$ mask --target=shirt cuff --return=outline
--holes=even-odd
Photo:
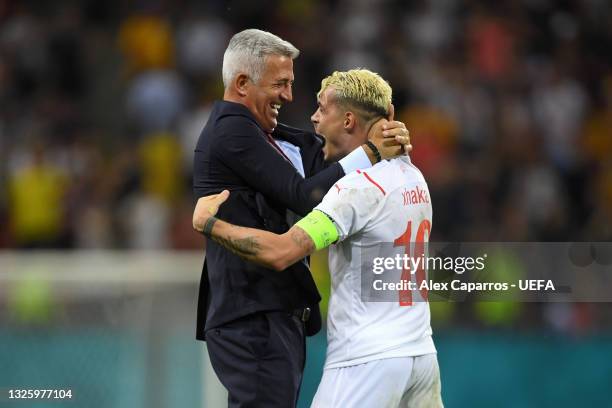
[[[372,167],[371,162],[362,146],[354,150],[342,159],[339,162],[343,169],[345,174],[348,174],[356,170],[361,169],[366,169]]]

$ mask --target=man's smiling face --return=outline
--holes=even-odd
[[[289,57],[277,55],[271,55],[266,58],[266,63],[264,71],[258,83],[251,81],[249,83],[247,96],[244,102],[262,128],[267,132],[272,132],[277,125],[277,120],[280,108],[284,103],[292,101],[292,85],[294,80],[293,67],[293,60]]]

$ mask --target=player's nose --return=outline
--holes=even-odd
[[[318,110],[312,114],[310,119],[313,124],[314,125],[318,124]]]

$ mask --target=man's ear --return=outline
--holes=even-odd
[[[351,131],[355,128],[357,119],[356,115],[352,112],[349,111],[345,113],[344,122],[343,124],[346,131]]]
[[[242,97],[246,96],[248,92],[248,88],[249,78],[246,74],[239,74],[235,77],[234,84],[234,89],[235,87],[237,93]]]

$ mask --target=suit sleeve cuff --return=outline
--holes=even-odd
[[[372,165],[364,149],[360,146],[354,150],[342,159],[339,162],[343,169],[345,174],[348,174],[359,169],[366,169],[371,167]]]

